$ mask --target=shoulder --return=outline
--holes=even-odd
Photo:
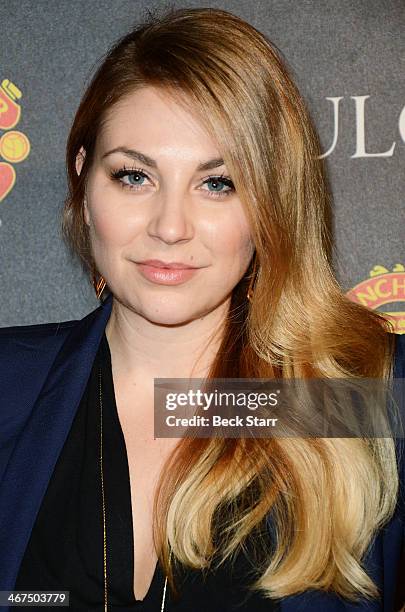
[[[29,325],[13,326],[0,328],[0,395],[1,399],[0,414],[0,463],[3,450],[10,448],[19,433],[25,424],[58,355],[63,355],[70,334],[75,332],[81,320],[64,321]]]
[[[15,351],[16,355],[23,353],[28,349],[30,350],[41,345],[52,347],[52,345],[59,346],[70,332],[79,322],[79,320],[70,320],[68,321],[43,323],[39,324],[9,326],[7,327],[0,327],[0,360],[6,351],[8,357],[10,357],[10,350]]]
[[[24,370],[26,364],[30,364],[33,370],[41,369],[46,370],[50,365],[58,352],[62,349],[64,345],[68,346],[69,338],[76,344],[82,344],[84,338],[92,344],[92,338],[101,332],[104,328],[111,313],[112,303],[112,296],[109,297],[97,307],[82,318],[69,320],[36,324],[0,327],[0,384],[15,381],[18,371]]]
[[[47,362],[49,357],[57,352],[70,332],[80,322],[75,320],[61,322],[11,326],[0,328],[0,374],[4,377],[5,371],[12,369],[18,369],[26,367],[27,362],[36,362],[37,360]]]
[[[5,327],[0,327],[0,338],[20,337],[36,337],[41,336],[45,337],[50,335],[53,336],[68,330],[79,322],[77,320],[68,320],[70,321],[54,322],[36,324],[11,326]]]
[[[30,394],[32,389],[40,390],[36,388],[43,380],[52,363],[66,340],[69,334],[80,321],[73,320],[60,322],[4,327],[0,329],[0,392],[2,397],[8,400],[3,405],[0,413],[16,407],[23,397]]]
[[[82,324],[85,326],[92,323],[94,320],[98,319],[105,324],[111,312],[112,304],[112,294],[108,294],[110,295],[96,308],[80,319],[76,319],[36,324],[20,325],[0,327],[0,349],[3,344],[13,340],[17,343],[31,340],[36,341],[46,340],[53,341],[57,344],[60,339],[65,339],[68,335]]]

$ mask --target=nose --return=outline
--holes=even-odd
[[[151,216],[147,228],[148,234],[152,237],[169,244],[185,240],[190,240],[194,234],[194,226],[192,220],[192,210],[191,203],[184,191],[174,188],[168,188],[159,192],[153,202]]]

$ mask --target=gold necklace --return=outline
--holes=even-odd
[[[107,549],[106,545],[107,541],[106,524],[105,497],[103,467],[103,412],[102,389],[102,382],[101,384],[102,376],[101,367],[99,367],[99,393],[100,415],[100,468],[101,486],[102,498],[103,520],[103,558],[104,580],[104,612],[108,612],[108,601],[107,578]],[[164,585],[161,608],[160,612],[164,612],[167,584],[167,577],[166,575]],[[173,552],[170,550],[169,563]]]

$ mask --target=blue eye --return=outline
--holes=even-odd
[[[111,179],[118,182],[123,189],[136,190],[146,186],[144,182],[145,179],[149,180],[148,176],[142,169],[132,168],[128,168],[124,167],[116,171],[111,171],[110,174]],[[214,189],[202,189],[211,198],[221,198],[226,197],[235,192],[235,188],[231,179],[222,175],[220,176],[211,176],[203,180],[203,185],[209,185]]]
[[[122,178],[126,178],[128,179],[128,183],[132,185],[141,184],[139,180],[139,179],[143,180],[146,178],[139,173],[130,173],[132,174],[128,174],[124,177]]]
[[[215,176],[209,177],[202,183],[207,185],[211,183],[214,188],[214,191],[208,190],[209,197],[218,197],[227,196],[234,192],[235,190],[233,183],[229,177],[225,177],[221,175],[222,176]],[[223,189],[224,185],[227,189]]]
[[[143,179],[148,178],[146,174],[140,170],[134,169],[127,169],[125,167],[117,171],[112,171],[110,174],[111,178],[120,182],[123,187],[128,186],[126,187],[133,188],[139,186],[143,186]]]

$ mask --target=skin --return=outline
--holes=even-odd
[[[84,214],[97,267],[113,293],[113,308],[106,330],[111,356],[112,370],[117,410],[125,441],[130,475],[134,546],[134,592],[136,599],[143,599],[150,587],[157,560],[152,537],[152,505],[157,481],[168,455],[178,442],[176,438],[154,438],[153,377],[205,377],[220,342],[222,325],[229,307],[232,290],[246,272],[254,250],[248,223],[242,204],[234,190],[229,195],[209,196],[209,192],[228,191],[229,187],[223,183],[205,182],[209,176],[229,176],[224,165],[208,171],[196,171],[198,164],[220,156],[216,145],[196,119],[163,91],[148,87],[132,93],[113,108],[97,141],[95,159],[88,178]],[[179,285],[171,286],[153,283],[142,276],[136,263],[146,259],[160,259],[167,262],[178,261],[200,268],[191,279]],[[136,150],[156,160],[156,169],[134,160],[121,152],[105,155],[117,147]],[[124,167],[141,170],[148,176],[132,175],[114,181],[110,175]],[[77,157],[77,171],[80,172],[84,151]]]
[[[242,204],[234,190],[228,195],[222,195],[230,188],[224,184],[203,183],[210,176],[229,176],[225,165],[203,172],[195,171],[199,163],[221,156],[215,144],[199,122],[165,92],[152,87],[146,87],[129,95],[114,107],[97,142],[95,160],[89,176],[84,214],[89,228],[93,252],[98,269],[106,280],[114,295],[112,313],[106,329],[116,372],[130,372],[138,376],[185,377],[191,375],[191,369],[201,351],[205,354],[199,364],[199,375],[204,376],[218,346],[220,328],[229,307],[231,291],[245,273],[253,253],[253,245],[247,219]],[[184,262],[200,268],[193,278],[180,285],[169,286],[153,283],[143,278],[134,262],[150,258]],[[119,152],[103,157],[109,151],[118,147],[124,147],[142,152],[157,161],[157,168],[152,168]],[[142,169],[149,178],[122,177],[120,181],[110,179],[110,173],[124,167]],[[221,191],[219,198],[210,197],[209,193]],[[212,339],[208,351],[205,345]],[[80,172],[80,155],[77,168]]]

